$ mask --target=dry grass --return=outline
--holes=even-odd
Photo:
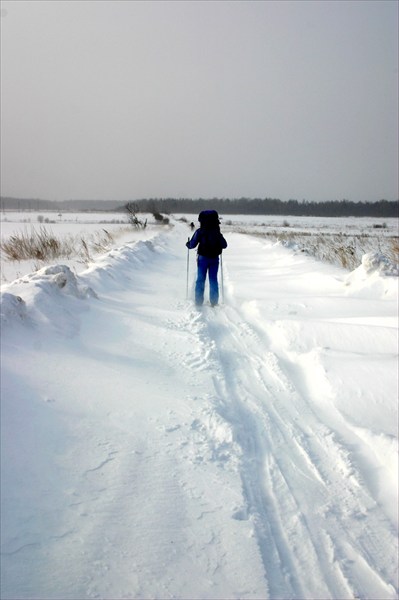
[[[399,237],[395,237],[359,234],[300,232],[277,230],[253,233],[254,231],[243,229],[239,232],[270,239],[274,242],[280,242],[286,246],[307,254],[323,261],[338,265],[348,270],[353,270],[360,265],[364,254],[377,252],[386,256],[396,266],[399,262]]]
[[[38,231],[32,229],[30,233],[26,230],[12,235],[8,240],[1,242],[0,246],[2,251],[8,260],[17,261],[33,259],[38,260],[50,260],[61,257],[69,257],[73,250],[69,239],[60,240],[56,238],[52,232],[43,227]]]
[[[399,238],[396,237],[391,239],[390,247],[388,252],[388,256],[390,260],[396,264],[399,264]]]
[[[249,229],[239,229],[241,233],[260,236],[269,239],[274,242],[278,241],[287,246],[315,257],[320,260],[341,266],[348,270],[352,270],[359,266],[363,255],[372,252],[378,252],[384,255],[397,266],[399,262],[399,238],[395,236],[387,236],[383,237],[374,235],[358,234],[298,232],[286,230],[275,230],[259,233],[255,233]],[[51,231],[42,226],[39,231],[34,230],[18,232],[5,241],[1,242],[0,247],[6,259],[12,261],[35,260],[39,263],[61,258],[76,258],[84,264],[91,262],[93,255],[108,251],[114,243],[114,236],[105,229],[97,232],[85,238],[70,235],[59,239]]]
[[[69,235],[62,238],[58,238],[49,230],[42,226],[39,231],[33,229],[29,232],[26,230],[15,234],[5,241],[1,242],[0,247],[6,258],[11,261],[36,260],[34,261],[48,262],[55,259],[64,258],[69,259],[73,257],[78,257],[83,263],[91,262],[93,253],[97,254],[109,250],[114,242],[114,238],[108,231],[104,229],[86,238]]]

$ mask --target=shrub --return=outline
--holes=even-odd
[[[154,212],[153,215],[154,219],[159,223],[164,225],[169,224],[169,219],[168,217],[164,217],[161,213],[157,212]]]
[[[385,222],[381,224],[374,224],[373,227],[375,229],[385,229],[387,228],[387,224]]]

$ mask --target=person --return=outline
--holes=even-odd
[[[204,301],[204,295],[205,285],[207,274],[209,279],[209,290],[210,302],[212,306],[217,305],[219,300],[219,288],[217,279],[219,264],[219,257],[223,249],[227,248],[227,242],[220,231],[220,223],[217,211],[213,210],[205,210],[200,212],[198,219],[200,226],[194,233],[191,239],[186,242],[187,249],[195,249],[198,245],[197,268],[197,277],[195,287],[195,302],[197,306],[201,306]]]

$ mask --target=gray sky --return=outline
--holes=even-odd
[[[2,195],[51,199],[130,199],[144,197],[271,197],[287,199],[373,201],[398,199],[398,5],[396,1],[284,1],[280,2],[144,1],[2,1],[1,5]]]

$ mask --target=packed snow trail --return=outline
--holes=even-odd
[[[185,299],[187,228],[179,224],[169,233],[111,251],[78,278],[58,267],[7,286],[4,307],[2,379],[3,475],[2,598],[365,598],[397,598],[396,429],[397,294],[390,282],[372,281],[366,292],[340,270],[244,235],[230,234],[224,258],[225,305],[197,310]],[[195,274],[193,253],[189,273]]]

